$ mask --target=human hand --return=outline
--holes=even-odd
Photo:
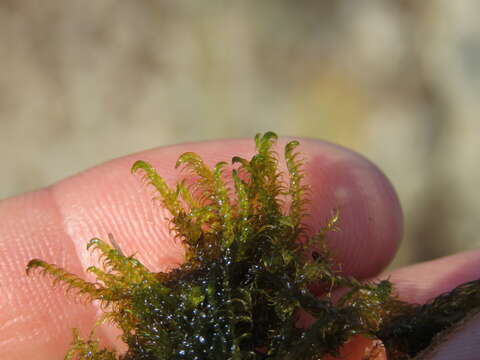
[[[124,252],[128,254],[136,253],[141,261],[153,271],[165,270],[181,262],[183,253],[181,244],[174,241],[169,233],[164,211],[152,201],[150,191],[128,172],[134,160],[142,159],[150,161],[171,184],[180,176],[172,167],[180,153],[194,150],[210,165],[235,155],[249,158],[254,150],[251,140],[226,140],[221,141],[178,145],[151,150],[112,161],[67,179],[45,189],[4,200],[0,204],[1,225],[0,230],[0,282],[3,292],[0,302],[0,353],[5,360],[27,359],[37,360],[62,358],[71,340],[71,329],[76,326],[86,335],[91,328],[99,309],[94,305],[77,304],[67,297],[61,288],[52,289],[49,280],[25,276],[25,265],[31,258],[40,258],[80,275],[85,274],[84,269],[91,265],[92,259],[84,246],[91,237],[107,238],[107,233],[112,233]],[[306,160],[306,181],[312,188],[310,217],[306,221],[315,230],[326,222],[334,208],[341,208],[341,231],[330,234],[329,239],[336,258],[343,266],[344,271],[360,279],[367,279],[377,276],[393,257],[400,241],[402,229],[402,215],[396,196],[390,184],[377,168],[363,158],[345,149],[319,141],[302,140],[300,149]],[[475,264],[480,252],[474,251],[398,270],[390,275],[401,297],[411,302],[423,302],[466,281],[480,278],[480,268]],[[438,354],[436,359],[474,359],[480,348],[473,331],[480,331],[480,323],[478,318],[444,345],[444,355]],[[115,330],[105,325],[96,332],[107,345],[120,347]],[[360,341],[347,345],[348,359],[359,359],[364,344]],[[284,138],[278,146],[283,147]]]

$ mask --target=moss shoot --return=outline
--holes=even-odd
[[[289,142],[284,150],[287,172],[282,174],[274,147],[277,137],[273,132],[255,136],[256,153],[250,160],[233,157],[231,174],[227,177],[225,161],[218,163],[211,170],[196,153],[183,153],[175,166],[189,170],[187,179],[170,188],[150,164],[137,160],[131,171],[142,173],[146,181],[158,191],[163,205],[170,212],[173,235],[186,247],[185,263],[170,272],[152,273],[134,257],[124,255],[112,239],[108,242],[95,238],[88,242],[87,248],[98,251],[103,259],[101,268],[93,266],[86,269],[96,277],[96,282],[88,282],[56,266],[37,259],[31,260],[27,266],[27,273],[37,269],[61,283],[77,297],[101,303],[104,313],[99,322],[112,322],[123,331],[121,338],[129,347],[124,355],[100,347],[93,330],[89,338],[83,339],[73,329],[73,342],[64,359],[93,360],[202,360],[295,359],[316,360],[328,355],[337,355],[340,349],[352,336],[359,335],[381,340],[390,359],[416,359],[445,332],[480,310],[480,280],[468,283],[423,305],[409,304],[397,298],[390,281],[363,283],[341,274],[331,256],[326,241],[326,235],[337,227],[338,213],[311,237],[303,224],[308,204],[309,189],[302,182],[304,176],[301,157],[297,151],[298,141]],[[307,313],[313,319],[310,327],[297,326],[299,313]],[[326,290],[323,296],[317,297],[309,290],[313,284]],[[334,300],[330,294],[337,289],[342,289],[343,296]]]

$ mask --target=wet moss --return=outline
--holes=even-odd
[[[166,273],[152,273],[134,257],[124,255],[112,238],[107,242],[96,238],[89,241],[87,247],[101,254],[102,268],[92,266],[86,270],[96,276],[96,282],[88,282],[52,264],[36,259],[29,262],[27,272],[37,269],[67,286],[67,290],[88,301],[99,301],[105,311],[99,322],[111,321],[123,331],[122,339],[129,347],[124,355],[100,347],[93,330],[88,339],[82,339],[74,330],[73,343],[65,359],[98,360],[174,360],[321,359],[325,354],[337,355],[341,347],[353,336],[360,335],[382,340],[390,359],[411,359],[428,347],[438,334],[448,329],[480,309],[480,281],[463,285],[425,305],[409,304],[397,299],[390,281],[363,283],[341,274],[331,256],[326,241],[327,234],[336,229],[339,213],[334,212],[329,222],[311,237],[303,223],[308,205],[309,188],[302,183],[304,176],[301,157],[297,151],[298,142],[292,141],[283,149],[288,173],[282,174],[274,147],[277,137],[273,132],[255,136],[256,153],[250,160],[233,157],[231,175],[226,176],[226,162],[220,162],[210,169],[196,153],[181,154],[176,166],[189,170],[188,179],[171,188],[150,164],[139,160],[132,166],[132,173],[142,172],[145,180],[158,191],[163,205],[170,212],[173,235],[186,246],[185,262],[178,268]],[[297,327],[299,315],[302,311],[313,319],[309,327]],[[329,290],[318,298],[310,290],[312,283]],[[345,295],[334,301],[330,294],[341,287]]]

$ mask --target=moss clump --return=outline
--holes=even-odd
[[[150,164],[139,160],[132,167],[132,172],[143,172],[145,178],[159,192],[163,205],[171,214],[173,233],[186,246],[185,264],[167,273],[153,273],[132,256],[125,256],[118,247],[96,238],[86,246],[99,251],[103,260],[103,268],[91,267],[87,270],[98,278],[94,283],[87,282],[54,265],[38,260],[31,260],[26,270],[39,269],[89,301],[100,301],[105,313],[99,321],[111,321],[123,331],[122,339],[129,347],[123,356],[101,348],[93,336],[83,341],[74,330],[73,344],[65,359],[122,360],[318,359],[327,354],[336,355],[343,344],[354,335],[362,335],[382,340],[391,359],[411,359],[428,347],[434,337],[480,308],[480,287],[478,281],[464,285],[426,305],[412,305],[401,301],[395,296],[390,282],[362,283],[337,272],[325,241],[326,234],[335,229],[338,213],[313,236],[308,236],[302,222],[307,204],[308,188],[302,183],[303,175],[302,164],[296,149],[298,142],[294,141],[285,146],[285,156],[288,173],[283,175],[279,170],[277,155],[272,148],[277,138],[273,132],[255,136],[256,154],[249,160],[234,156],[230,182],[226,181],[225,162],[220,162],[211,170],[195,153],[186,153],[180,156],[176,166],[190,170],[188,182],[181,182],[172,190]],[[302,328],[296,326],[300,312],[309,314],[313,320],[310,326]],[[314,296],[310,290],[312,283],[327,289],[323,297]],[[334,302],[330,292],[341,287],[346,293]]]

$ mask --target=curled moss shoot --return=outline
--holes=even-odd
[[[152,272],[133,256],[125,256],[111,235],[109,242],[96,238],[89,240],[87,248],[100,253],[102,267],[91,266],[86,270],[97,278],[95,282],[88,282],[55,265],[36,259],[29,261],[26,273],[37,270],[52,277],[55,283],[64,283],[69,292],[90,302],[98,300],[104,312],[98,323],[111,322],[122,330],[121,340],[129,347],[125,354],[102,348],[96,339],[94,329],[87,339],[81,338],[77,330],[73,330],[73,342],[64,359],[95,360],[202,360],[295,359],[316,360],[328,355],[338,355],[341,347],[355,335],[381,340],[390,359],[418,359],[441,334],[480,310],[480,281],[469,282],[423,305],[403,303],[395,294],[392,284],[387,280],[365,283],[341,274],[329,251],[325,237],[337,227],[339,214],[335,213],[326,225],[311,236],[303,223],[308,206],[308,187],[303,183],[304,173],[297,140],[288,143],[283,151],[287,170],[284,175],[279,169],[279,160],[274,148],[277,138],[273,132],[255,136],[256,154],[249,160],[234,156],[230,177],[226,173],[226,162],[220,162],[210,169],[196,153],[187,152],[180,156],[175,166],[189,170],[188,179],[171,188],[149,163],[138,160],[132,167],[132,173],[142,173],[146,181],[158,191],[162,204],[170,212],[173,235],[185,246],[185,262],[170,272]],[[307,313],[312,320],[311,326],[298,327],[299,313]],[[315,296],[310,290],[313,283],[326,290],[323,296]],[[341,288],[344,295],[334,300],[330,293]]]

